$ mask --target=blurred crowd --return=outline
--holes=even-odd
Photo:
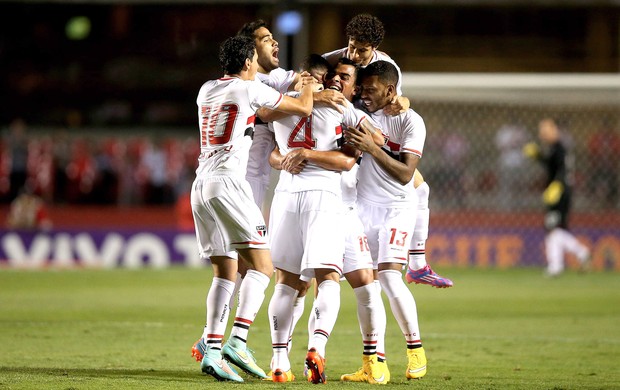
[[[93,131],[78,127],[73,130],[30,129],[28,124],[21,119],[16,119],[2,129],[0,140],[0,204],[8,205],[21,193],[36,195],[47,205],[172,205],[188,193],[194,177],[200,145],[191,127],[184,131],[135,131],[104,129]],[[434,189],[433,203],[436,210],[475,209],[510,211],[537,210],[540,204],[539,195],[543,173],[533,164],[527,163],[521,151],[524,144],[533,139],[533,131],[515,120],[506,123],[495,131],[494,136],[477,143],[481,134],[443,126],[434,126],[427,136],[427,150],[421,170]],[[568,144],[578,158],[575,168],[576,210],[617,210],[620,205],[620,134],[615,121],[604,120],[587,133],[582,129],[566,132]]]
[[[30,135],[27,123],[20,119],[14,119],[0,138],[0,203],[8,204],[21,193],[35,194],[49,204],[157,205],[174,204],[181,194],[187,193],[193,179],[199,152],[197,137],[178,135],[115,135],[89,134],[82,131],[78,134],[63,130],[53,133]]]

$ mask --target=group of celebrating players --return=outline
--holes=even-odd
[[[305,296],[315,279],[314,302],[310,319],[305,374],[309,383],[326,383],[326,345],[337,319],[340,303],[340,278],[348,280],[355,294],[362,341],[362,367],[354,373],[343,375],[340,380],[384,385],[390,381],[385,348],[386,311],[380,294],[384,292],[405,339],[408,364],[405,373],[407,379],[418,379],[426,375],[426,356],[421,340],[415,300],[402,277],[402,269],[406,267],[406,281],[440,287],[451,287],[453,282],[435,273],[426,262],[425,249],[429,223],[429,187],[417,169],[427,132],[422,117],[409,108],[409,100],[401,95],[401,71],[389,55],[377,50],[385,35],[381,21],[369,14],[356,15],[345,27],[349,46],[329,53],[309,56],[298,73],[279,68],[278,45],[263,20],[245,24],[237,35],[221,43],[219,60],[225,74],[222,78],[204,83],[197,97],[201,152],[190,196],[200,257],[211,261],[214,276],[206,300],[206,326],[192,350],[203,371],[219,380],[244,382],[231,363],[252,376],[275,382],[295,381],[289,356],[292,331],[304,311]],[[262,304],[275,268],[275,286],[268,308],[273,353],[268,374],[260,368],[247,346],[248,332]],[[269,235],[261,208],[273,168],[280,171],[269,214]],[[224,336],[235,295],[238,300],[231,333],[224,343]]]

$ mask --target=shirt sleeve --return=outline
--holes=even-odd
[[[258,81],[248,81],[249,84],[248,89],[249,98],[253,109],[257,110],[261,107],[266,107],[270,109],[275,109],[279,106],[283,99],[283,94],[268,86]]]
[[[413,153],[421,158],[423,154],[423,150],[426,136],[426,128],[422,117],[412,110],[408,110],[407,112],[401,115],[402,122],[401,123],[404,128],[403,134],[403,138],[401,141],[401,146],[400,153]]]

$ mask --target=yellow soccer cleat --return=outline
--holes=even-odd
[[[344,374],[340,377],[341,381],[350,382],[368,382],[367,374],[365,373],[364,368],[365,367],[360,367],[356,372],[349,374]]]
[[[407,349],[408,365],[406,373],[406,379],[420,379],[426,374],[427,370],[427,361],[423,347],[413,349]]]
[[[378,361],[377,363],[381,368],[383,373],[384,371],[385,375],[385,379],[387,383],[388,382],[391,380],[391,375],[386,361]]]
[[[366,382],[372,384],[387,384],[390,378],[390,374],[386,362],[379,362],[376,355],[363,355],[362,359],[363,361],[363,366],[357,372],[350,374],[345,374],[341,376],[341,381],[356,382]]]
[[[363,368],[366,373],[368,383],[375,384],[384,385],[388,383],[390,376],[389,371],[385,362],[381,364],[378,362],[376,353],[373,355],[365,355],[363,358],[364,364]]]

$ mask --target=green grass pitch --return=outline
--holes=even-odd
[[[286,384],[264,382],[245,376],[245,384],[220,383],[200,372],[199,364],[190,357],[191,344],[201,335],[205,314],[204,304],[211,277],[210,269],[171,268],[166,270],[54,270],[38,271],[0,270],[0,389],[197,389],[234,388],[253,389],[298,388],[312,386],[302,376],[306,342],[306,322],[310,301],[306,303],[306,313],[296,329],[291,357],[297,381]],[[566,274],[556,279],[544,279],[540,269],[497,270],[445,268],[436,270],[454,279],[455,288],[440,290],[420,285],[409,285],[416,299],[422,338],[428,357],[428,374],[420,381],[406,381],[404,375],[406,361],[404,340],[388,307],[387,354],[393,381],[387,387],[426,389],[620,389],[620,273]],[[340,375],[357,369],[361,364],[361,344],[351,288],[343,283],[340,316],[328,343],[327,362],[328,388],[362,389],[372,385],[339,382]],[[251,330],[249,343],[262,367],[268,369],[271,353],[266,310],[271,289]]]

